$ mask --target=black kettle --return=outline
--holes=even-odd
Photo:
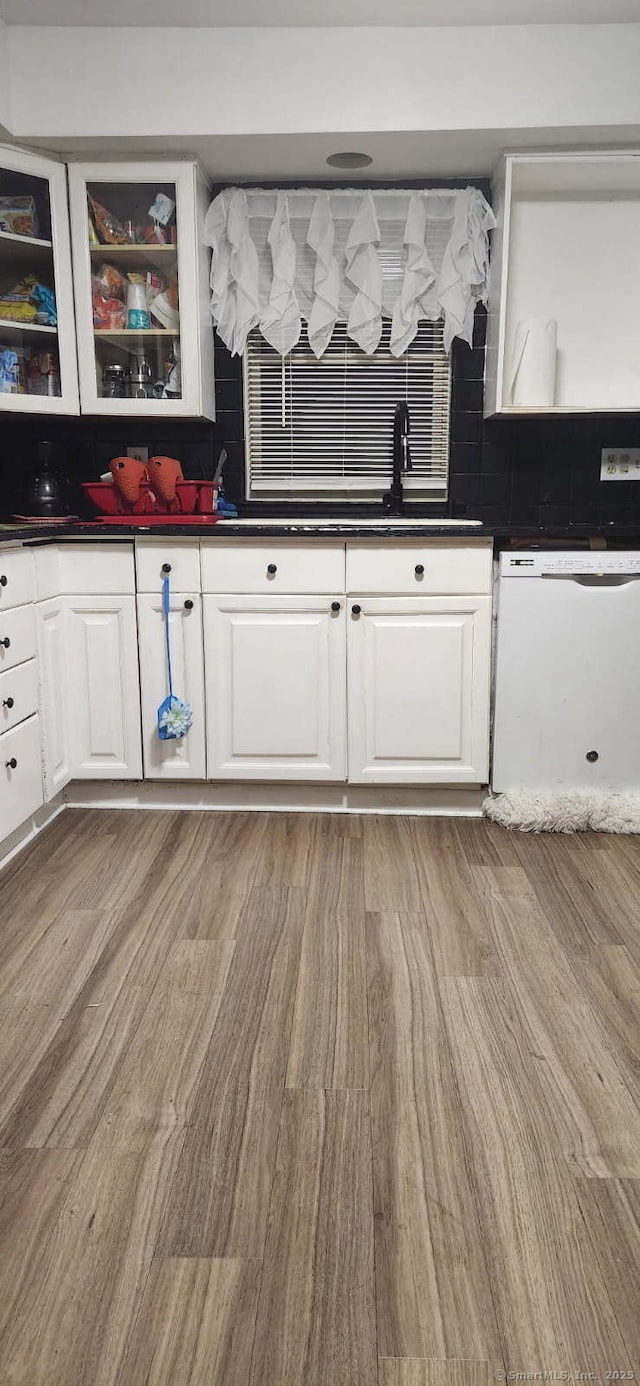
[[[54,467],[55,447],[51,441],[41,441],[37,448],[37,461],[35,469],[27,484],[25,502],[26,514],[40,518],[55,518],[68,515],[70,510],[68,481]]]

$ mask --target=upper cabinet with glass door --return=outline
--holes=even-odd
[[[202,236],[209,191],[195,163],[153,163],[71,164],[69,174],[81,407],[84,413],[108,415],[147,415],[215,418],[213,332],[208,306],[209,253]]]
[[[77,414],[79,410],[77,366],[65,165],[13,147],[0,147],[0,411],[58,414]]]

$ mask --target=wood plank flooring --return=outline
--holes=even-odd
[[[593,835],[530,838],[472,819],[91,811],[66,812],[0,875],[0,1386],[488,1386],[514,1372],[608,1383],[640,1374],[640,840]]]

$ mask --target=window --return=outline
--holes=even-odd
[[[443,322],[421,322],[415,340],[404,355],[396,359],[389,351],[390,322],[386,320],[379,349],[369,358],[347,337],[345,323],[337,325],[325,354],[318,361],[309,348],[304,327],[300,342],[286,358],[281,358],[255,330],[249,337],[244,358],[244,400],[247,447],[247,495],[251,498],[306,494],[310,499],[339,496],[354,500],[379,499],[391,482],[394,408],[399,401],[406,401],[410,410],[412,470],[404,475],[405,490],[419,499],[445,499],[448,478],[451,366],[443,345]]]

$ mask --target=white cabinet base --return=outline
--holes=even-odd
[[[64,800],[70,807],[115,808],[180,811],[317,813],[436,816],[482,816],[482,803],[487,791],[485,787],[424,785],[417,786],[351,785],[344,783],[310,783],[287,781],[154,782],[132,783],[74,780],[64,792]]]
[[[350,608],[348,683],[349,721],[349,782],[357,784],[377,783],[412,784],[486,783],[488,778],[491,598],[487,596],[428,598],[358,598],[361,614],[353,615]]]
[[[210,779],[336,781],[346,777],[345,599],[325,597],[210,596],[204,596],[205,673],[207,716],[207,760]],[[333,612],[332,600],[340,606]]]

